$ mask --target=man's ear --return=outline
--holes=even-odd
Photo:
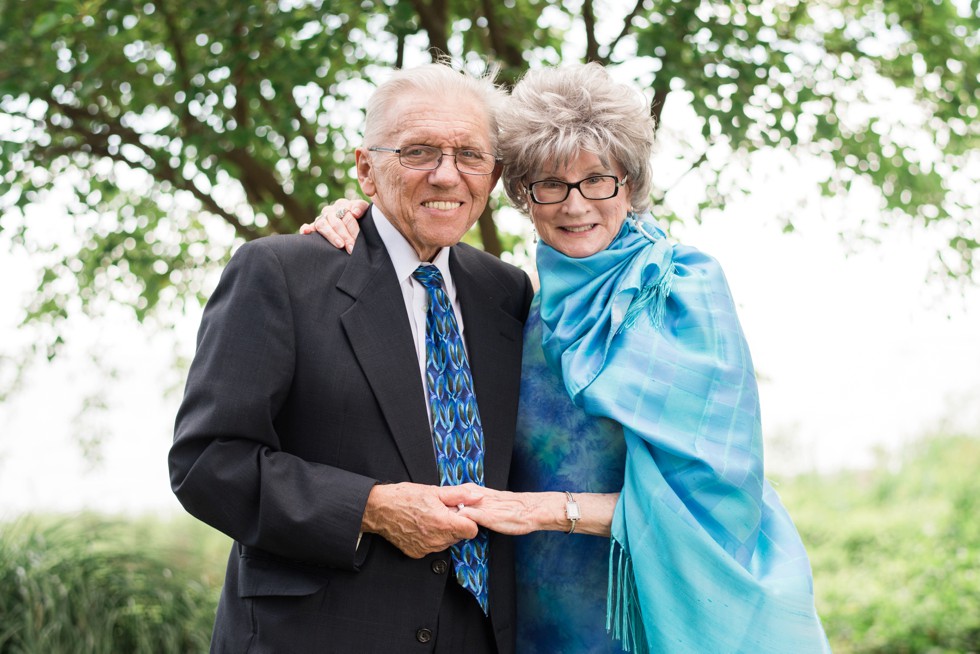
[[[363,193],[369,197],[373,197],[376,192],[376,186],[373,179],[374,171],[374,167],[369,152],[365,149],[359,148],[355,150],[355,156],[356,168],[359,184]]]

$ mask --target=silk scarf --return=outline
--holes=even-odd
[[[572,402],[589,414],[610,418],[622,424],[627,450],[624,482],[612,523],[606,627],[627,651],[803,654],[831,651],[815,610],[810,563],[795,526],[763,474],[763,448],[758,392],[753,366],[724,274],[715,260],[690,247],[672,244],[647,216],[630,215],[609,248],[586,258],[570,258],[542,243],[537,248],[543,330],[542,348],[550,367],[560,373]]]

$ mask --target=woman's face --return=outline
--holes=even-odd
[[[571,189],[566,200],[555,204],[537,204],[529,199],[529,207],[532,221],[541,239],[550,246],[570,257],[579,258],[589,256],[605,249],[618,234],[630,206],[630,188],[628,183],[618,189],[616,196],[602,200],[590,200],[585,198],[578,189]],[[559,168],[536,170],[528,183],[550,180],[574,183],[600,175],[612,175],[621,180],[624,174],[615,163],[612,167],[604,165],[596,154],[582,151],[568,165]],[[588,182],[583,182],[582,187],[587,186]]]

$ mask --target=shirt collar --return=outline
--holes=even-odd
[[[400,285],[410,279],[413,273],[419,265],[429,262],[421,262],[416,251],[400,232],[395,228],[377,206],[372,205],[372,214],[375,218],[375,225],[388,253],[394,267]],[[449,268],[450,247],[444,247],[437,254],[431,263],[438,268],[443,277],[446,291],[450,298],[455,298],[455,290]]]

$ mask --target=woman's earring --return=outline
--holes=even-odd
[[[532,226],[532,240],[534,244],[537,244],[538,240],[538,235],[535,227]]]

